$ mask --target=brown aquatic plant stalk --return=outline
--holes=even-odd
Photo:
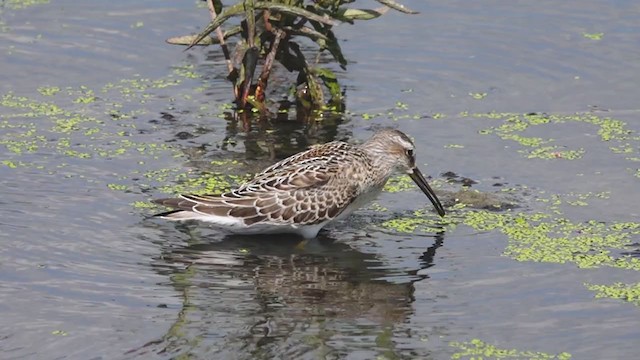
[[[295,0],[277,1],[255,0],[236,0],[231,4],[223,5],[221,0],[206,0],[212,20],[206,28],[190,40],[187,50],[199,43],[212,33],[216,32],[216,39],[209,38],[211,42],[220,44],[224,54],[229,75],[228,79],[234,83],[233,89],[237,105],[243,110],[248,103],[260,109],[265,108],[265,92],[274,62],[279,62],[288,71],[298,74],[296,83],[290,87],[290,94],[296,96],[296,104],[311,109],[341,109],[344,105],[344,93],[341,88],[336,75],[330,68],[318,66],[319,52],[328,52],[342,69],[346,69],[347,61],[341,50],[339,41],[332,28],[339,23],[353,23],[357,21],[374,19],[382,15],[390,8],[403,13],[412,14],[418,13],[392,0],[374,0],[384,6],[376,9],[360,9],[352,7],[356,0]],[[316,61],[310,64],[306,58],[308,51],[301,52],[299,38],[307,38],[317,45],[318,53],[315,57]],[[232,60],[224,37],[241,36],[235,55],[242,62]],[[240,24],[225,32],[220,27],[233,17],[241,17]],[[258,78],[253,77],[257,67],[263,63],[263,68]],[[325,91],[332,95],[325,104]],[[255,106],[258,102],[262,106]]]
[[[215,31],[215,32],[224,55],[228,70],[228,73],[231,74],[234,68],[231,60],[230,55],[227,44],[226,44],[222,30],[219,26]],[[214,5],[212,0],[207,0],[208,7],[211,17],[214,22],[217,17],[217,13]],[[235,86],[234,87],[234,95],[237,99],[238,94]]]
[[[275,37],[271,46],[270,52],[265,59],[264,65],[261,73],[257,81],[256,96],[260,101],[264,101],[264,94],[268,85],[268,81],[271,71],[279,46],[281,40],[286,36],[286,32],[278,29],[273,30]]]

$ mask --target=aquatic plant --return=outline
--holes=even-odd
[[[546,360],[550,360],[554,359],[559,360],[568,360],[572,358],[571,354],[564,352],[557,354],[553,354],[534,351],[524,351],[516,349],[508,349],[500,348],[494,345],[489,344],[479,339],[473,339],[467,342],[451,342],[449,345],[459,350],[451,356],[451,359],[513,359]]]
[[[328,68],[318,66],[319,54],[326,51],[345,70],[347,63],[333,30],[333,26],[340,22],[352,23],[356,20],[369,20],[379,17],[390,8],[408,14],[417,13],[392,0],[375,0],[385,6],[375,9],[358,9],[345,7],[356,0],[290,0],[268,1],[240,0],[231,5],[224,5],[218,0],[207,0],[212,19],[208,26],[196,36],[177,37],[168,40],[169,43],[187,45],[187,49],[197,45],[220,44],[227,63],[228,79],[233,83],[234,95],[238,106],[241,110],[250,105],[261,112],[266,112],[265,102],[265,94],[274,61],[278,62],[290,72],[297,73],[296,83],[291,89],[299,105],[306,109],[342,109],[343,95],[335,73]],[[302,50],[303,38],[311,40],[318,47],[318,56],[310,63]],[[233,54],[228,51],[227,40],[236,36],[240,37]],[[222,25],[228,25],[232,17],[241,17],[240,24],[230,26],[226,31],[222,31]],[[256,79],[256,73],[259,61],[263,63],[262,70]],[[326,98],[323,86],[328,91],[329,99]],[[209,37],[215,30],[216,39]]]

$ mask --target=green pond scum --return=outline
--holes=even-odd
[[[600,40],[604,37],[604,33],[600,32],[601,33],[583,33],[583,37],[584,37],[591,40]]]
[[[181,194],[215,194],[225,192],[249,179],[251,174],[242,174],[242,163],[235,160],[213,160],[206,166],[206,170],[189,170],[185,171],[178,168],[168,168],[146,171],[141,173],[135,172],[134,175],[141,179],[136,182],[136,186],[141,190],[155,189],[163,193],[173,196]],[[137,209],[156,211],[159,207],[147,201],[135,201],[132,206]],[[111,189],[125,191],[130,189],[115,189],[110,187]]]
[[[633,304],[640,307],[640,283],[632,284],[625,284],[618,282],[610,285],[594,284],[584,284],[588,289],[595,292],[595,298],[609,298],[622,300]]]
[[[415,188],[416,186],[412,179],[405,175],[395,176],[391,177],[385,185],[383,191],[392,193],[410,190]]]
[[[525,157],[529,159],[560,160],[574,160],[582,158],[585,154],[585,148],[569,148],[565,145],[557,143],[556,139],[528,135],[529,132],[541,126],[556,126],[567,123],[580,123],[595,126],[597,135],[602,141],[610,143],[609,149],[614,153],[626,155],[625,159],[636,162],[639,157],[637,144],[640,140],[640,136],[628,128],[626,123],[620,120],[609,117],[603,117],[593,113],[556,114],[536,113],[521,114],[517,113],[503,113],[497,112],[479,113],[460,112],[457,117],[462,120],[471,118],[502,122],[500,124],[483,129],[478,132],[483,135],[495,135],[503,140],[516,143],[522,148],[517,151]],[[426,118],[439,119],[446,118],[446,115],[440,113],[428,114],[413,114],[407,113],[408,107],[405,103],[397,102],[403,106],[397,106],[386,112],[352,114],[366,120],[371,120],[377,118],[386,118],[394,121],[409,120],[417,120]],[[480,100],[485,97],[486,93],[470,93],[470,96]],[[452,144],[446,148],[460,148]]]
[[[110,189],[120,191],[128,191],[130,190],[129,186],[121,184],[117,184],[111,183],[106,186]]]
[[[383,118],[386,120],[398,121],[407,120],[417,120],[430,118],[433,119],[442,119],[446,118],[446,114],[440,113],[425,114],[423,113],[412,113],[408,112],[409,108],[408,104],[398,101],[395,106],[386,111],[357,113],[352,113],[347,110],[345,112],[345,116],[355,117],[359,117],[366,121],[378,118]]]
[[[467,342],[451,342],[449,345],[457,350],[451,357],[451,359],[456,359],[482,360],[495,359],[546,360],[568,360],[572,358],[571,354],[564,352],[557,354],[551,354],[542,352],[530,351],[525,351],[514,349],[506,349],[495,346],[478,339],[473,339]]]
[[[16,167],[23,165],[19,162],[15,162],[10,160],[2,160],[0,163],[5,166],[11,168],[18,168]]]
[[[37,90],[41,95],[46,96],[52,96],[56,94],[62,90],[58,87],[54,86],[46,87],[48,86],[41,86],[43,87],[39,87]]]
[[[496,120],[503,122],[499,125],[480,130],[480,134],[493,134],[504,140],[514,141],[524,148],[518,151],[528,158],[573,160],[581,158],[585,153],[584,149],[568,149],[561,145],[553,145],[556,140],[524,135],[526,131],[539,126],[551,126],[566,123],[574,122],[592,125],[597,128],[597,134],[603,142],[612,142],[610,148],[612,152],[617,153],[631,154],[637,151],[628,141],[639,142],[640,137],[631,130],[627,128],[627,124],[622,121],[608,117],[602,117],[592,113],[560,114],[546,114],[532,113],[528,114],[506,113],[500,113],[470,114],[465,112],[460,114],[462,118],[470,117]]]
[[[428,210],[416,210],[409,216],[401,216],[385,221],[381,224],[384,228],[401,233],[434,233],[442,231],[452,231],[458,226],[464,225],[482,232],[497,232],[507,237],[507,245],[503,254],[517,261],[527,261],[572,264],[583,269],[606,267],[636,271],[640,271],[640,258],[625,254],[640,236],[640,222],[617,222],[605,223],[597,220],[575,221],[566,218],[561,210],[563,206],[588,206],[591,199],[608,199],[611,192],[554,194],[547,197],[542,197],[536,200],[548,208],[544,211],[495,211],[475,209],[462,202],[448,208],[446,218],[440,218]],[[640,306],[640,284],[629,284],[615,283],[611,285],[585,284],[587,288],[595,292],[597,298],[607,298],[620,299]]]
[[[16,10],[25,9],[29,7],[37,5],[47,4],[51,1],[49,0],[4,0],[3,2],[3,6],[9,9]]]
[[[474,99],[477,100],[481,100],[485,98],[488,94],[484,92],[480,93],[481,92],[470,92],[469,95],[470,96]]]
[[[413,211],[412,216],[402,217],[398,217],[385,221],[380,225],[384,228],[401,233],[435,233],[445,231],[453,231],[459,223],[459,219],[455,211],[450,208],[446,216],[442,218],[425,210],[417,210]],[[459,208],[464,205],[458,205],[455,207]]]
[[[197,174],[179,173],[169,185],[162,186],[158,188],[161,192],[175,195],[188,193],[195,194],[216,194],[228,191],[233,187],[240,184],[248,179],[249,175],[244,176],[227,174],[222,168],[219,172],[198,172]]]
[[[572,206],[585,206],[588,196],[580,196],[581,200],[574,200],[576,194],[572,194],[569,201],[563,201],[560,196],[554,196],[548,200],[548,210],[542,212],[512,211],[508,210],[500,212],[476,209],[461,204],[448,210],[448,215],[443,219],[439,219],[434,214],[420,210],[415,211],[411,216],[402,216],[383,222],[382,226],[393,231],[409,233],[418,232],[432,232],[436,229],[453,229],[457,226],[464,225],[479,231],[494,231],[504,235],[509,240],[503,254],[518,261],[527,261],[557,263],[572,263],[581,268],[609,267],[640,271],[640,259],[622,253],[640,236],[640,222],[619,222],[605,223],[595,220],[581,222],[571,220],[563,216],[560,205],[565,204]],[[594,197],[602,197],[607,195],[601,193],[590,195]]]
[[[448,144],[444,146],[444,147],[448,149],[461,149],[465,147],[464,145],[458,144]]]
[[[160,153],[168,152],[179,157],[179,151],[163,143],[138,142],[127,139],[128,132],[136,128],[133,118],[146,112],[141,103],[150,98],[153,91],[179,84],[186,75],[180,74],[173,74],[158,80],[145,79],[137,76],[132,79],[124,79],[114,83],[110,83],[97,90],[82,86],[76,87],[42,86],[36,89],[37,94],[32,96],[18,95],[11,91],[0,96],[0,128],[4,133],[0,138],[0,142],[14,157],[1,164],[9,167],[30,166],[29,162],[20,160],[15,157],[42,152],[46,149],[56,154],[71,158],[88,159],[97,157],[108,158],[120,157],[129,154],[140,154],[158,158]],[[113,131],[113,123],[124,130]],[[121,110],[126,106],[136,109],[128,111]],[[113,97],[119,101],[109,101]]]
[[[200,75],[194,71],[195,67],[193,64],[186,64],[178,67],[174,67],[173,73],[181,77],[192,79],[196,79],[201,78],[201,75]]]
[[[138,76],[109,83],[95,90],[85,86],[72,87],[52,86],[39,86],[30,96],[19,95],[11,91],[0,95],[0,143],[7,151],[4,159],[0,160],[0,168],[15,170],[22,168],[41,171],[48,175],[84,179],[88,182],[97,182],[92,178],[79,174],[66,164],[66,160],[71,160],[77,165],[96,158],[125,160],[134,157],[142,158],[136,162],[141,166],[150,160],[172,157],[186,157],[180,148],[164,142],[152,142],[130,138],[129,134],[136,131],[135,117],[147,112],[146,101],[157,98],[165,89],[179,84],[185,79],[194,77],[187,72],[192,69],[185,65],[163,79],[152,80]],[[239,180],[240,176],[226,175],[226,171],[218,171],[223,175],[199,173],[196,180],[193,173],[179,174],[177,169],[172,171],[172,176],[161,183],[155,181],[149,172],[140,177],[142,171],[134,170],[131,175],[112,174],[103,180],[107,189],[127,193],[140,193],[141,189],[155,188],[172,195],[179,192],[216,192],[228,189],[232,184]],[[137,209],[152,209],[138,201],[132,206]],[[225,160],[224,165],[228,167],[231,163]]]

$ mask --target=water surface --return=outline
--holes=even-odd
[[[424,219],[437,219],[417,187],[382,193],[375,206],[360,211],[306,243],[287,237],[229,237],[208,227],[147,219],[154,210],[139,207],[153,197],[167,196],[168,186],[198,187],[184,181],[209,176],[213,191],[229,186],[278,159],[317,143],[335,140],[362,142],[381,126],[395,126],[415,138],[419,163],[447,204],[452,205],[461,186],[441,175],[449,171],[477,182],[472,188],[498,197],[511,187],[515,213],[545,213],[577,223],[635,222],[638,218],[638,85],[640,81],[639,6],[631,1],[510,2],[405,2],[422,13],[413,17],[391,12],[378,21],[340,26],[337,31],[350,64],[340,76],[347,93],[347,115],[319,122],[279,121],[253,125],[250,131],[224,117],[231,95],[222,58],[214,47],[184,52],[163,42],[168,37],[196,31],[208,21],[206,11],[193,2],[163,1],[53,1],[19,10],[0,2],[0,125],[0,316],[1,357],[16,359],[210,358],[447,359],[464,351],[455,342],[467,344],[475,338],[498,348],[571,355],[577,359],[630,358],[639,352],[639,307],[617,299],[597,299],[585,284],[638,283],[638,271],[607,266],[584,269],[572,263],[517,261],[504,253],[511,240],[504,232],[463,226],[421,229],[408,233],[384,226],[386,221],[424,211]],[[481,115],[491,112],[567,116],[577,112],[626,122],[623,132],[603,142],[602,127],[582,117],[502,135],[494,130],[509,120]],[[533,149],[507,136],[514,134],[548,141],[558,159],[528,158]],[[637,253],[638,234],[624,250],[612,246],[611,253]],[[285,80],[273,81],[273,96],[286,92]],[[564,159],[566,150],[582,151],[579,159]],[[584,35],[603,33],[598,41]]]

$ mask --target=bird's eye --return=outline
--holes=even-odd
[[[407,149],[406,151],[406,155],[409,157],[413,157],[414,155],[414,150],[412,149]]]

